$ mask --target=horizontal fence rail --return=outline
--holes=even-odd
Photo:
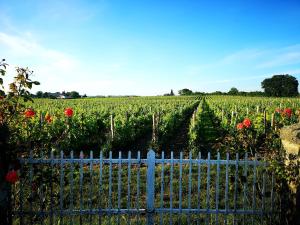
[[[122,158],[122,153],[115,159],[110,151],[108,158],[104,158],[102,151],[95,159],[92,151],[87,159],[81,151],[79,158],[75,158],[72,151],[68,158],[62,151],[58,157],[52,152],[50,157],[37,157],[30,153],[30,157],[21,159],[20,181],[14,187],[12,199],[13,203],[14,224],[151,224],[271,224],[277,220],[278,200],[275,189],[275,177],[273,172],[269,167],[269,163],[263,160],[258,160],[257,156],[250,158],[246,152],[241,159],[238,153],[231,159],[228,153],[224,155],[226,159],[221,159],[219,152],[213,160],[209,152],[203,159],[200,152],[194,159],[191,153],[184,157],[182,151],[176,160],[172,151],[169,158],[165,158],[164,151],[158,159],[154,151],[150,150],[145,159],[140,157],[139,151],[134,159],[129,151],[127,158]]]

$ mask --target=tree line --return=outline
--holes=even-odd
[[[261,82],[261,86],[264,91],[249,91],[251,92],[240,91],[235,87],[233,87],[227,92],[216,91],[211,93],[199,92],[194,92],[191,90],[187,88],[182,89],[178,91],[178,94],[183,96],[192,95],[227,95],[250,96],[257,96],[280,97],[295,97],[299,95],[298,88],[298,82],[296,78],[290,75],[286,74],[287,75],[274,75],[273,77],[265,79]]]
[[[64,91],[60,92],[53,92],[55,93],[49,92],[45,92],[39,91],[34,95],[33,93],[32,97],[35,98],[42,98],[59,99],[57,98],[66,99],[72,99],[88,97],[84,94],[85,95],[80,95],[79,92],[75,91],[67,92]]]

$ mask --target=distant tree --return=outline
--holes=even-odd
[[[284,97],[288,97],[297,96],[298,94],[298,82],[296,78],[290,75],[286,74],[287,75],[275,75],[271,78],[268,78],[262,81],[261,85],[264,90],[264,91],[267,96]]]
[[[243,91],[239,91],[238,94],[240,96],[247,96],[249,94],[247,92]]]
[[[171,88],[170,96],[174,96],[174,93],[172,89]]]
[[[71,93],[70,91],[68,96],[72,98],[80,98],[81,97],[79,93],[75,91],[71,91]]]
[[[214,91],[216,92],[207,93],[210,95],[226,95],[227,93],[219,91]]]
[[[265,93],[261,91],[249,91],[251,92],[246,92],[246,96],[265,96]]]
[[[180,95],[191,95],[194,93],[192,91],[186,88],[185,89],[179,90],[178,93]]]
[[[36,94],[37,99],[38,98],[42,98],[43,96],[43,92],[41,91],[37,91]]]
[[[48,92],[44,92],[42,97],[45,98],[49,98],[49,93]]]
[[[82,97],[82,98],[86,98],[87,96],[85,93]]]
[[[205,93],[203,92],[195,91],[197,92],[193,92],[193,95],[205,95]]]
[[[228,94],[231,95],[238,95],[239,93],[238,89],[234,87],[233,87],[229,90]]]

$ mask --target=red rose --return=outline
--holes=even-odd
[[[64,111],[65,116],[70,117],[74,116],[73,115],[73,109],[71,108],[66,108]]]
[[[35,113],[32,109],[26,109],[24,113],[24,114],[26,118],[30,118],[34,117]]]
[[[19,178],[17,172],[14,170],[9,171],[6,175],[5,180],[10,183],[13,184],[17,181],[19,180]]]
[[[247,128],[249,128],[251,125],[251,120],[249,118],[245,118],[243,122],[243,125]]]
[[[292,114],[292,109],[288,108],[287,108],[283,110],[283,115],[284,115],[290,118]]]
[[[240,130],[244,128],[244,127],[243,123],[238,123],[236,127],[237,127],[238,130]]]

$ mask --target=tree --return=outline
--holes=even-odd
[[[48,92],[44,92],[42,97],[45,98],[49,98],[49,93]]]
[[[174,93],[172,89],[171,88],[170,96],[174,96]]]
[[[290,97],[297,96],[298,94],[298,82],[296,78],[290,75],[286,74],[287,75],[275,75],[271,78],[268,78],[262,81],[261,85],[264,90],[264,91],[267,96],[282,97]]]
[[[43,92],[42,91],[38,91],[37,93],[36,91],[36,97],[38,98],[42,98],[43,96]]]
[[[191,95],[194,93],[192,91],[186,88],[183,89],[178,91],[178,94],[181,95]]]
[[[79,93],[75,91],[71,91],[69,94],[70,97],[73,98],[80,98],[81,97]]]
[[[229,90],[228,94],[231,95],[238,95],[239,93],[238,89],[234,87],[233,87]]]

